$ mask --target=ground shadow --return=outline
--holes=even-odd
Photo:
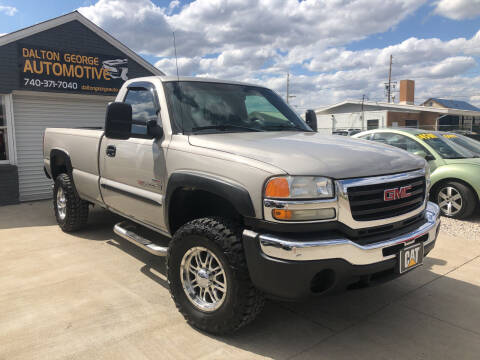
[[[53,207],[52,200],[42,200],[13,205],[0,206],[0,230],[5,229],[20,228],[40,226],[52,226],[57,224]],[[88,222],[89,228],[85,231],[92,233],[100,229],[110,226],[112,222],[120,222],[122,218],[110,212],[105,210],[98,206],[90,206]]]
[[[8,229],[41,226],[46,226],[55,225],[56,221],[53,210],[52,201],[50,200],[43,200],[41,201],[37,201],[13,205],[0,206],[0,229]]]

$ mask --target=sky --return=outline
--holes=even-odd
[[[238,0],[70,0],[52,1],[0,0],[0,35],[76,10],[101,27],[168,75],[176,75],[172,31],[176,37],[179,75],[202,76],[243,81],[269,86],[285,97],[287,72],[290,76],[290,103],[300,112],[333,104],[346,100],[361,100],[363,96],[372,101],[386,101],[384,83],[388,80],[389,58],[393,55],[392,80],[413,79],[416,83],[415,103],[419,104],[431,97],[464,100],[480,107],[480,0]],[[397,102],[399,93],[394,92]]]

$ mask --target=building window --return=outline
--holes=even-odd
[[[379,127],[379,120],[377,119],[369,119],[371,120],[367,120],[367,130],[371,130],[376,129]]]
[[[0,95],[0,163],[7,163],[9,159],[8,154],[8,147],[7,126],[6,108],[5,103],[5,97]]]
[[[418,128],[418,120],[405,120],[405,127],[410,128]]]

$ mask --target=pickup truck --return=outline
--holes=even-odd
[[[428,201],[429,169],[424,160],[399,149],[358,139],[319,135],[316,131],[316,117],[313,111],[307,112],[305,122],[272,90],[257,85],[201,78],[147,77],[125,81],[115,101],[107,106],[104,130],[47,128],[44,138],[44,165],[47,176],[54,180],[53,205],[58,224],[64,232],[78,231],[86,226],[90,206],[96,205],[120,215],[126,219],[113,227],[116,234],[155,255],[166,257],[168,283],[173,301],[188,323],[207,332],[218,334],[233,332],[253,320],[263,308],[265,296],[287,300],[298,300],[387,280],[418,267],[435,245],[440,223],[438,206]]]

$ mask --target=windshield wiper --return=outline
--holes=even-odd
[[[312,131],[295,126],[275,125],[276,126],[274,126],[270,126],[266,128],[269,130],[296,130],[304,132],[310,132]]]
[[[265,131],[260,129],[247,127],[245,126],[229,124],[217,124],[219,125],[215,125],[196,127],[194,127],[190,130],[193,132],[205,130],[212,130],[210,129],[225,131],[231,129],[238,129],[245,130],[253,132],[256,132]]]

